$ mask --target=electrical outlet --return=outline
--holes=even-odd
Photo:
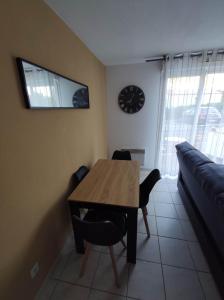
[[[33,280],[39,271],[39,264],[37,261],[33,266],[30,271],[30,275]]]

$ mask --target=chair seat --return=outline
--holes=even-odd
[[[91,222],[92,222],[111,221],[119,230],[123,236],[126,234],[127,230],[126,218],[125,214],[120,213],[106,210],[101,210],[89,209],[84,218],[84,221]]]
[[[80,272],[80,276],[84,275],[84,271],[92,244],[102,246],[108,246],[112,262],[113,272],[114,270],[115,281],[118,288],[120,287],[117,268],[113,250],[113,246],[119,242],[121,242],[126,249],[126,246],[123,240],[123,236],[126,232],[126,218],[124,214],[112,212],[111,211],[95,210],[92,209],[88,211],[83,220],[78,217],[75,214],[72,219],[73,220],[73,224],[76,229],[86,242],[86,248],[82,263]]]

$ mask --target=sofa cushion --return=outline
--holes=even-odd
[[[177,154],[183,161],[188,168],[189,169],[190,169],[194,174],[198,166],[209,163],[213,163],[209,158],[195,148],[187,142],[183,142],[183,143],[176,145],[177,153]]]
[[[209,158],[199,151],[197,150],[189,150],[191,151],[186,151],[186,152],[182,154],[183,159],[188,167],[188,168],[192,169],[192,172],[195,173],[198,167],[205,164],[209,163],[213,163]]]
[[[177,150],[178,151],[182,151],[180,152],[184,153],[190,150],[196,150],[196,148],[194,147],[186,141],[184,142],[183,142],[179,144],[178,144],[175,146]]]
[[[197,168],[195,172],[195,177],[196,175],[197,180],[202,188],[211,200],[216,202],[216,204],[217,204],[224,207],[224,165],[212,163],[208,163],[210,164],[205,164],[198,167]]]

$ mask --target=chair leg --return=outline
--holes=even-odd
[[[150,238],[150,232],[148,223],[147,216],[145,209],[145,208],[146,207],[142,208],[143,217],[145,225],[148,238]]]
[[[121,242],[124,248],[127,248],[126,244],[123,239],[122,237]]]
[[[147,207],[144,208],[145,210],[146,215],[148,215],[148,212]]]
[[[113,250],[113,246],[109,246],[110,254],[112,262],[112,265],[115,277],[115,282],[117,287],[118,287],[119,289],[120,285],[118,277],[118,273],[117,270],[116,263]]]
[[[86,243],[86,248],[85,253],[82,260],[80,272],[80,276],[81,278],[84,274],[85,269],[86,265],[89,255],[91,248],[91,244],[87,242]]]

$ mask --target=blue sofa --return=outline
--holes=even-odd
[[[218,284],[224,295],[224,165],[218,164],[215,163],[187,142],[183,142],[183,143],[176,145],[177,155],[179,163],[178,189],[184,204],[195,229],[209,263],[211,270],[215,273],[214,275]]]

